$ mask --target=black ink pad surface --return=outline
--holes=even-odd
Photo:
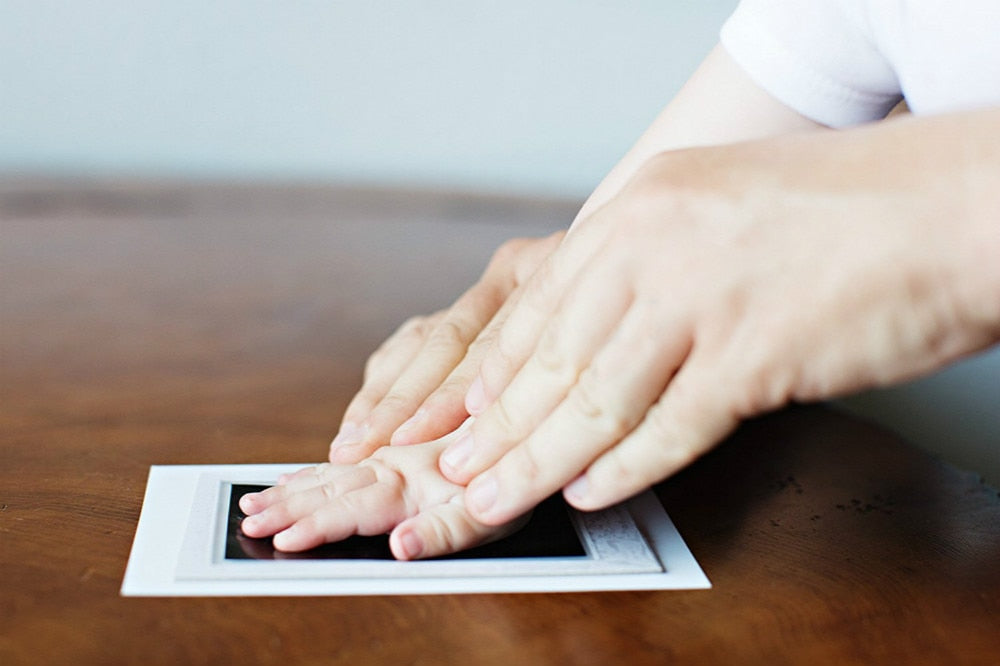
[[[435,559],[528,558],[585,556],[586,552],[571,521],[567,508],[561,496],[554,495],[536,507],[528,523],[517,532],[503,539],[461,552]],[[368,536],[353,536],[339,542],[326,544],[302,553],[286,553],[275,550],[270,538],[256,539],[243,534],[239,526],[245,515],[239,508],[239,500],[245,494],[264,490],[268,487],[263,485],[233,483],[230,492],[225,558],[241,560],[251,559],[268,560],[303,559],[365,559],[392,560],[388,535]]]

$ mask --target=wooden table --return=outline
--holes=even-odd
[[[709,591],[341,598],[122,599],[118,593],[151,464],[284,462],[322,459],[341,412],[357,386],[364,358],[404,317],[446,305],[475,278],[496,245],[509,236],[540,234],[567,224],[575,209],[570,202],[334,188],[19,182],[0,184],[2,347],[0,505],[0,664],[457,663],[465,664],[762,663],[999,664],[1000,660],[1000,501],[996,490],[923,454],[880,429],[821,407],[794,408],[745,425],[726,444],[658,489],[663,502],[715,586]]]

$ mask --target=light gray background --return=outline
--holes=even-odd
[[[712,45],[735,0],[554,0],[374,2],[227,0],[203,2],[0,0],[0,174],[170,176],[386,183],[584,197],[673,94]],[[935,376],[891,391],[869,393],[844,402],[851,408],[889,424],[916,442],[1000,485],[1000,348]]]

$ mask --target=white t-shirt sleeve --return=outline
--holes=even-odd
[[[844,127],[883,118],[902,97],[899,83],[893,69],[876,47],[868,22],[868,14],[863,0],[823,0],[815,3],[799,0],[743,0],[723,27],[720,36],[723,47],[759,86],[778,100],[805,116],[830,127]]]

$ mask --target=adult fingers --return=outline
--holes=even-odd
[[[631,304],[631,295],[620,282],[607,280],[600,271],[583,274],[550,318],[533,352],[499,397],[478,417],[469,432],[455,441],[442,455],[440,465],[442,472],[452,482],[466,484],[532,433],[564,399],[616,327]]]
[[[392,439],[392,435],[404,425],[402,432],[412,431],[431,415],[425,410],[419,409],[427,397],[442,384],[454,368],[461,362],[474,340],[500,308],[511,288],[509,281],[484,279],[465,292],[434,326],[418,353],[373,410],[367,421],[370,426],[369,438],[380,442],[411,443],[404,440],[402,435]],[[445,427],[453,427],[462,421],[455,411],[438,410],[433,416],[438,419],[445,415],[450,418]]]
[[[410,317],[370,356],[365,365],[363,384],[345,411],[344,420],[360,423],[383,398],[401,372],[417,354],[436,325],[445,315],[445,311],[441,310],[430,315]]]
[[[362,387],[350,402],[345,412],[339,431],[330,446],[330,461],[343,463],[356,462],[370,454],[377,446],[362,447],[361,443],[377,441],[368,436],[369,426],[366,419],[385,396],[401,373],[419,352],[437,321],[444,317],[444,311],[433,315],[410,318],[371,355],[366,363]]]
[[[355,462],[388,442],[402,444],[426,441],[457,427],[465,417],[464,396],[460,399],[441,393],[429,408],[420,408],[426,398],[438,388],[465,356],[471,344],[499,310],[518,282],[558,241],[559,234],[545,239],[515,239],[504,244],[496,252],[480,280],[462,295],[451,308],[436,318],[416,352],[410,356],[405,368],[386,363],[393,381],[386,387],[382,373],[372,380],[372,389],[359,399],[359,404],[370,406],[362,423],[357,422],[359,410],[349,410],[350,415],[331,449],[330,460],[337,462]]]
[[[679,471],[719,442],[735,428],[739,421],[739,414],[720,396],[726,393],[731,379],[719,376],[714,362],[704,362],[698,358],[686,363],[666,389],[657,403],[648,410],[639,426],[616,446],[606,451],[589,465],[586,471],[565,488],[564,496],[571,505],[584,510],[600,509],[620,501]]]
[[[465,356],[442,383],[426,398],[417,411],[417,416],[406,422],[393,434],[390,443],[396,445],[410,444],[434,440],[455,430],[469,415],[465,405],[465,396],[479,369],[479,364],[495,335],[518,297],[514,291],[490,322],[471,344]]]
[[[397,445],[430,441],[451,432],[469,416],[465,403],[465,396],[477,373],[482,359],[508,314],[517,301],[520,287],[515,286],[507,293],[502,293],[503,303],[470,344],[461,360],[419,406],[414,417],[404,422],[392,435],[389,443]],[[497,281],[492,275],[498,272],[513,280],[514,285],[521,285],[530,277],[541,263],[558,245],[565,233],[559,232],[542,239],[517,239],[507,242],[498,250],[483,279]]]
[[[675,370],[683,362],[691,341],[679,322],[679,316],[666,317],[657,305],[638,301],[622,319],[620,325],[550,415],[522,441],[508,451],[489,469],[478,476],[468,485],[466,499],[470,514],[476,519],[487,524],[500,524],[521,513],[576,478],[592,461],[625,437],[641,422],[646,411],[661,393]]]
[[[520,291],[518,298],[502,324],[492,333],[492,342],[484,353],[476,378],[470,386],[465,398],[465,405],[470,415],[479,416],[504,389],[533,351],[549,320],[574,282],[587,270],[587,265],[601,249],[611,229],[609,224],[584,224],[572,234],[566,234],[556,249],[552,251],[531,275]]]

